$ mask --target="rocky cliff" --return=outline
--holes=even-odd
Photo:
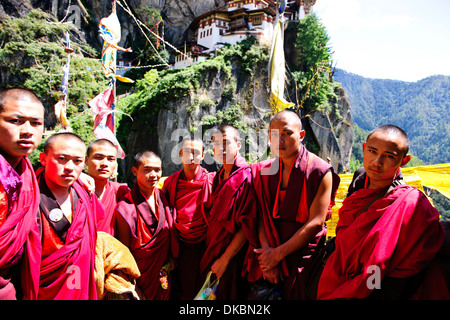
[[[128,152],[133,154],[144,149],[156,150],[162,158],[164,175],[168,175],[180,169],[179,144],[183,136],[190,132],[195,132],[206,142],[208,153],[205,161],[210,169],[214,169],[211,146],[208,146],[210,136],[208,130],[221,123],[231,123],[241,130],[242,149],[240,153],[252,162],[268,157],[268,125],[271,112],[268,102],[267,80],[267,60],[268,48],[255,46],[265,52],[266,56],[253,52],[247,53],[237,50],[234,56],[225,52],[225,62],[220,56],[189,68],[168,72],[155,80],[152,88],[145,88],[126,97],[121,100],[122,106],[131,106],[132,110],[127,110],[134,120],[124,117],[121,122],[119,135]],[[314,145],[314,152],[326,161],[328,157],[337,172],[342,172],[348,167],[353,139],[352,121],[349,101],[343,89],[337,83],[335,92],[338,100],[329,102],[334,105],[331,113],[316,112],[302,119],[304,128],[307,132],[306,146]],[[126,169],[131,167],[132,159],[127,159]],[[126,172],[127,180],[132,179],[130,172]],[[164,92],[157,86],[164,86]]]

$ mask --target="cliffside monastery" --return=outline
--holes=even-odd
[[[205,13],[195,18],[188,29],[187,38],[184,47],[179,49],[183,54],[179,53],[175,55],[175,62],[172,68],[177,69],[192,65],[207,59],[216,50],[227,44],[233,45],[252,35],[257,37],[261,41],[271,42],[276,14],[277,7],[276,1],[268,0],[227,0],[227,4],[224,6]],[[289,1],[284,14],[285,19],[290,20],[301,20],[310,10],[317,0],[296,0],[294,1]]]

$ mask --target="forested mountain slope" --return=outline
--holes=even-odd
[[[450,163],[450,142],[449,138],[450,132],[450,76],[437,75],[426,78],[416,82],[408,82],[393,80],[367,78],[341,70],[335,70],[334,79],[342,84],[351,102],[353,120],[361,129],[370,130],[379,125],[389,123],[399,126],[407,132],[411,140],[411,152],[427,164]]]

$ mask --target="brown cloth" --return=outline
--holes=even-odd
[[[127,247],[118,240],[107,233],[103,232],[98,232],[97,237],[95,261],[95,280],[97,288],[98,300],[104,299],[108,292],[118,295],[126,295],[133,299],[140,300],[136,290],[136,280],[140,275],[139,269],[133,256]]]

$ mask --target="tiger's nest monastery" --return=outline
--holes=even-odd
[[[245,39],[250,36],[256,36],[261,41],[271,42],[276,14],[276,1],[268,0],[228,0],[226,5],[205,13],[195,18],[189,27],[187,33],[187,40],[183,48],[177,48],[184,54],[176,53],[175,60],[174,69],[186,67],[207,59],[215,50],[227,44],[233,45]],[[283,16],[288,20],[299,20],[309,13],[311,7],[315,4],[316,0],[298,0],[289,2]]]

